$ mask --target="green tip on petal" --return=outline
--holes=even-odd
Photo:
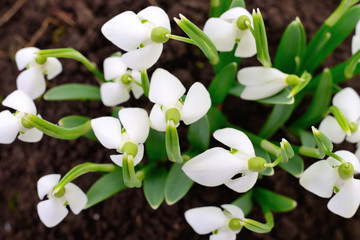
[[[168,41],[169,39],[168,34],[170,34],[169,30],[163,27],[154,27],[151,31],[151,40],[156,43],[164,43]]]
[[[265,164],[267,163],[265,159],[260,157],[253,157],[248,160],[248,169],[253,172],[261,172],[265,170],[266,169]]]
[[[348,162],[341,164],[338,169],[338,172],[339,176],[342,180],[346,180],[351,179],[354,175],[354,169],[353,165],[349,162]]]

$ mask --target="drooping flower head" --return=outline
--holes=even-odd
[[[48,199],[40,202],[37,206],[37,209],[40,219],[44,224],[46,226],[50,228],[55,226],[63,220],[67,216],[68,212],[66,205],[70,205],[69,206],[72,212],[76,215],[80,213],[85,206],[87,202],[87,196],[79,187],[72,183],[68,183],[64,186],[63,190],[53,195],[53,190],[60,180],[61,176],[58,174],[52,174],[41,177],[38,181],[37,185],[38,195],[41,200],[47,195]]]
[[[104,59],[104,75],[106,80],[112,80],[112,82],[107,82],[102,84],[100,88],[101,98],[105,106],[115,106],[122,103],[127,101],[130,97],[129,91],[132,91],[133,95],[137,100],[143,94],[143,90],[141,86],[141,76],[140,72],[132,70],[132,71],[127,70],[127,66],[125,64],[119,56],[112,56]]]
[[[251,14],[245,9],[240,7],[236,7],[230,9],[222,14],[219,18],[210,18],[205,24],[204,29],[204,33],[208,35],[216,47],[218,51],[223,52],[228,52],[233,50],[235,43],[238,44],[235,52],[235,56],[244,58],[251,57],[257,53],[255,39],[250,30],[245,24],[245,20],[249,21],[253,26],[253,22]]]
[[[358,159],[353,153],[346,151],[338,151],[334,153],[344,159],[347,163],[347,165],[341,163],[337,160],[331,157],[325,160],[317,161],[304,171],[300,179],[300,185],[309,191],[323,198],[330,198],[335,190],[336,195],[331,198],[327,206],[330,211],[345,218],[351,218],[356,212],[360,203],[360,180],[354,178],[354,173],[356,174],[360,173],[360,164]]]
[[[358,21],[358,22],[355,29],[355,34],[352,39],[352,54],[355,54],[359,49],[360,51],[360,21]]]
[[[16,54],[15,58],[17,66],[20,71],[27,67],[27,69],[20,73],[17,79],[17,88],[23,91],[29,95],[33,100],[39,97],[46,91],[46,84],[45,80],[44,75],[46,75],[48,80],[52,79],[59,74],[62,70],[62,66],[60,62],[57,58],[52,57],[44,58],[39,58],[37,54],[36,54],[40,49],[33,47],[28,47],[19,50]]]
[[[264,163],[265,160],[255,156],[254,148],[249,138],[242,132],[238,130],[230,128],[227,128],[214,131],[214,138],[231,148],[231,152],[220,147],[211,148],[186,162],[182,168],[186,175],[194,181],[205,186],[216,186],[224,184],[235,191],[240,192],[245,192],[251,189],[256,183],[258,176],[258,171],[255,171],[252,167],[254,163],[260,161]],[[241,174],[241,176],[234,179],[232,178],[237,174]]]
[[[185,101],[183,103],[180,99],[184,94],[186,90],[178,78],[177,78],[166,70],[159,68],[153,73],[150,84],[149,97],[150,101],[154,102],[155,104],[152,109],[150,115],[150,119],[151,127],[159,131],[166,131],[167,118],[174,121],[174,125],[178,125],[180,120],[181,120],[188,125],[198,120],[206,114],[211,105],[211,101],[210,96],[206,88],[201,83],[197,82],[192,85],[187,93]]]
[[[201,235],[212,233],[210,236],[210,240],[232,240],[236,239],[236,235],[240,232],[242,227],[239,223],[239,220],[244,220],[244,213],[240,208],[235,205],[229,204],[220,205],[224,210],[218,207],[210,206],[194,208],[186,211],[185,214],[185,218],[186,220],[194,230],[197,233]]]
[[[166,34],[171,32],[170,22],[166,13],[159,7],[150,6],[144,9],[137,14],[133,12],[129,11],[124,12],[114,17],[104,24],[101,30],[104,36],[114,44],[123,50],[128,52],[121,57],[128,67],[135,70],[142,70],[147,69],[154,65],[161,55],[163,48],[163,42],[167,42]]]
[[[0,143],[4,144],[8,144],[13,142],[18,134],[19,134],[18,138],[25,142],[37,142],[41,140],[43,133],[39,130],[25,123],[22,119],[25,113],[36,115],[37,113],[36,107],[33,101],[27,94],[20,90],[16,90],[9,95],[3,100],[2,104],[7,107],[14,109],[17,112],[12,113],[8,110],[0,111]]]
[[[347,87],[342,90],[334,95],[332,102],[333,106],[337,107],[346,120],[352,125],[354,126],[359,126],[360,122],[360,98],[354,89]],[[354,143],[360,141],[360,127],[356,127],[356,131],[351,132],[348,136],[333,116],[326,116],[322,121],[319,126],[319,130],[323,133],[334,143],[340,143],[344,141],[345,137],[347,141]]]
[[[140,108],[124,108],[119,111],[119,119],[112,117],[102,117],[91,120],[91,126],[97,138],[104,147],[110,149],[116,149],[120,153],[126,153],[134,157],[134,166],[142,160],[144,152],[144,146],[143,144],[146,140],[149,133],[149,119],[146,111]],[[111,160],[117,165],[122,166],[123,154],[110,155]],[[120,127],[122,123],[123,127]]]

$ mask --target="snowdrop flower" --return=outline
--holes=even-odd
[[[44,93],[46,89],[46,84],[45,80],[44,75],[46,75],[48,80],[52,79],[59,74],[62,70],[62,66],[59,60],[53,57],[43,58],[40,57],[36,54],[40,49],[33,47],[29,47],[18,50],[16,54],[15,58],[17,66],[20,71],[27,67],[27,69],[20,73],[17,79],[17,88],[23,91],[29,95],[32,99],[36,99]]]
[[[136,71],[127,71],[127,67],[119,56],[113,56],[105,59],[104,62],[104,74],[106,80],[114,80],[111,82],[107,82],[102,84],[100,89],[102,102],[103,102],[105,106],[115,106],[129,100],[130,96],[129,92],[132,91],[136,100],[143,94],[143,90],[141,86],[141,76],[140,72]]]
[[[347,87],[342,90],[334,95],[332,102],[333,106],[337,107],[341,113],[353,128],[354,131],[347,135],[333,116],[326,116],[322,121],[319,126],[319,130],[326,136],[334,143],[340,143],[344,141],[345,137],[347,141],[354,143],[360,141],[360,129],[356,126],[359,126],[360,122],[360,98],[354,89]]]
[[[162,9],[158,7],[151,6],[144,9],[137,14],[133,12],[129,11],[124,12],[114,17],[104,24],[101,30],[104,36],[114,44],[123,50],[128,52],[121,56],[126,65],[132,69],[139,70],[147,69],[154,65],[161,55],[163,48],[163,43],[169,39],[165,35],[171,33],[170,22],[168,16]]]
[[[218,18],[210,18],[205,24],[204,29],[204,33],[208,35],[216,47],[218,51],[223,52],[228,52],[233,50],[235,43],[238,44],[235,52],[235,56],[244,58],[253,56],[257,53],[255,39],[250,30],[246,25],[244,21],[249,21],[252,26],[253,24],[252,16],[246,9],[239,7],[235,7],[237,8],[232,8],[225,12]]]
[[[277,69],[273,68],[258,66],[250,67],[243,68],[238,71],[237,78],[240,84],[245,85],[245,88],[241,94],[240,98],[247,100],[257,100],[269,97],[275,95],[287,86],[296,84],[300,79],[295,75],[289,75],[282,72]]]
[[[307,169],[305,170],[300,178],[300,185],[309,191],[323,198],[330,198],[335,190],[336,195],[331,198],[327,206],[330,211],[345,218],[350,218],[354,215],[358,208],[360,203],[360,180],[354,178],[354,173],[360,173],[360,163],[356,156],[350,152],[342,150],[334,153],[346,161],[348,165],[342,164],[334,158],[330,157],[326,160],[321,160],[313,164]]]
[[[358,21],[358,22],[355,29],[355,34],[352,39],[352,54],[355,54],[359,49],[360,51],[360,21]]]
[[[194,230],[197,233],[201,235],[212,233],[209,239],[212,240],[236,240],[236,234],[240,232],[242,228],[241,221],[245,219],[243,211],[235,205],[229,204],[225,204],[220,206],[225,210],[223,211],[217,207],[210,206],[194,208],[186,211],[185,214],[185,218],[186,220]]]
[[[25,142],[37,142],[41,140],[43,133],[39,130],[28,124],[24,121],[21,120],[25,113],[36,115],[37,112],[36,107],[33,101],[27,94],[20,90],[16,90],[9,95],[3,100],[2,104],[17,111],[13,114],[8,110],[0,111],[0,143],[4,144],[8,144],[13,142],[18,134],[19,134],[18,138]]]
[[[47,195],[48,199],[40,202],[37,206],[37,209],[40,219],[44,224],[46,226],[50,228],[55,226],[61,222],[65,218],[68,213],[68,208],[67,210],[66,205],[68,205],[74,214],[78,215],[85,206],[87,202],[87,197],[85,193],[77,186],[71,182],[66,184],[63,189],[58,192],[54,194],[53,191],[54,187],[57,185],[61,178],[60,174],[50,174],[39,178],[37,185],[38,195],[41,200]]]
[[[267,162],[263,159],[255,156],[254,148],[249,138],[242,132],[238,130],[230,128],[226,128],[215,131],[213,135],[220,142],[231,148],[231,152],[220,147],[212,148],[193,158],[184,164],[182,168],[186,175],[194,181],[202,185],[211,187],[223,184],[237,192],[245,192],[251,189],[256,183],[258,176],[258,172],[265,170],[264,164]],[[232,178],[240,172],[241,176],[234,179]]]
[[[149,133],[149,119],[146,111],[140,108],[124,108],[119,111],[119,120],[113,117],[102,117],[91,120],[91,126],[97,138],[104,147],[110,149],[116,149],[117,152],[122,153],[126,153],[134,157],[134,166],[142,160],[144,152],[144,146],[143,144],[146,140]],[[117,165],[122,166],[123,156],[122,154],[110,155],[111,160]],[[122,123],[123,129],[121,126]]]
[[[179,125],[179,121],[182,120],[187,125],[195,122],[205,115],[211,106],[211,101],[210,96],[206,88],[199,82],[194,83],[190,88],[186,96],[185,102],[183,103],[179,100],[184,94],[186,90],[178,78],[167,71],[159,68],[153,74],[151,80],[149,92],[149,100],[155,103],[150,114],[150,119],[151,127],[158,131],[165,131],[167,122],[169,120],[173,120],[175,125]]]

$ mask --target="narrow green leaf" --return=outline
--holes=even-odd
[[[141,83],[144,93],[145,96],[148,97],[149,91],[149,80],[148,75],[146,70],[142,70],[141,73]]]
[[[220,17],[221,14],[228,10],[231,2],[231,0],[210,0],[210,7],[209,12],[210,17],[216,17],[216,18]]]
[[[265,206],[266,204],[271,211],[280,212],[285,212],[293,210],[297,205],[297,202],[294,200],[285,196],[275,193],[266,189],[260,187],[256,187],[253,192],[253,195],[257,202],[262,202]]]
[[[207,150],[209,148],[210,140],[210,125],[206,114],[205,116],[200,119],[192,124],[190,126],[188,130],[187,136],[188,140],[192,147],[196,149],[196,150],[203,151]]]
[[[299,66],[296,59],[301,57],[305,49],[306,45],[306,34],[303,26],[298,16],[287,28],[284,33],[282,37],[275,57],[274,66],[276,68],[283,72],[290,74],[296,74]]]
[[[246,6],[244,0],[232,0],[231,4],[230,5],[229,10],[230,8],[239,7],[246,8]]]
[[[64,84],[53,88],[47,91],[44,95],[44,99],[50,101],[55,101],[76,100],[94,100],[101,101],[100,91],[100,87],[85,84],[71,83],[69,84]]]
[[[251,190],[247,192],[241,195],[241,196],[231,203],[232,204],[238,206],[243,212],[246,217],[251,211],[253,207],[253,200],[252,198],[253,190]]]
[[[294,176],[298,178],[299,178],[302,173],[304,169],[304,163],[302,159],[299,155],[295,154],[294,157],[290,158],[288,162],[286,163],[282,162],[277,165]]]
[[[257,55],[258,60],[266,67],[271,67],[272,65],[268,49],[268,45],[267,40],[266,31],[263,19],[261,13],[259,9],[257,9],[257,11],[253,10],[252,17],[253,15],[254,36],[256,41]]]
[[[215,77],[211,83],[208,90],[211,97],[211,101],[213,106],[216,106],[223,102],[232,86],[234,85],[237,71],[237,65],[234,61],[224,67]]]
[[[298,130],[300,139],[302,145],[305,146],[312,148],[313,148],[317,145],[316,144],[314,140],[313,134],[307,131],[300,129]]]
[[[160,160],[161,161],[165,160],[167,156],[165,144],[165,133],[163,132],[159,132],[151,128],[147,139],[145,143],[145,148],[147,156],[150,161],[156,161]]]
[[[210,131],[213,132],[218,129],[220,129],[226,127],[227,123],[227,120],[223,113],[216,108],[211,106],[207,114],[208,120],[208,121],[210,124]]]
[[[226,66],[231,63],[236,63],[238,66],[240,63],[241,58],[237,57],[234,55],[237,47],[237,44],[235,44],[233,50],[229,52],[219,52],[219,63],[218,63],[212,66],[217,74],[218,73]]]
[[[89,117],[79,116],[75,115],[71,115],[61,118],[58,123],[59,125],[60,126],[66,128],[71,128],[79,126],[91,120]],[[92,129],[91,128],[88,132],[81,136],[84,137],[85,137],[95,141],[98,141]]]
[[[168,159],[173,162],[182,163],[183,161],[181,154],[180,146],[179,141],[177,130],[172,120],[167,124],[166,128],[165,137],[165,143]]]
[[[351,78],[355,75],[357,67],[358,66],[360,66],[359,62],[360,60],[360,50],[358,50],[350,59],[344,71],[344,74],[346,78]]]
[[[168,205],[172,205],[179,201],[179,200],[183,198],[190,189],[193,184],[193,182],[182,170],[182,168],[183,164],[174,163],[170,169],[169,174],[168,174],[165,186],[165,199]]]
[[[117,167],[116,168],[113,172],[111,172],[106,174],[96,181],[90,188],[87,192],[88,201],[85,208],[88,208],[104,200],[121,191],[122,190],[126,189],[126,187],[123,181],[123,177],[121,168]]]
[[[165,184],[167,177],[167,172],[165,168],[153,168],[146,172],[146,174],[144,180],[144,185],[143,189],[145,197],[148,202],[153,209],[157,209],[160,205],[164,199],[164,196]]]

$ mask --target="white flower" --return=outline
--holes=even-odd
[[[224,184],[235,191],[240,192],[245,192],[251,189],[256,183],[258,176],[258,172],[253,172],[248,169],[248,161],[256,155],[252,144],[248,137],[242,132],[238,130],[230,128],[226,128],[215,131],[213,135],[215,139],[232,149],[232,152],[219,147],[212,148],[186,162],[182,168],[186,175],[194,181],[205,186],[216,186]],[[235,175],[240,173],[242,176],[232,179]]]
[[[167,71],[159,68],[153,74],[151,80],[149,92],[149,100],[155,103],[150,114],[150,119],[151,127],[159,131],[166,131],[166,114],[168,110],[175,110],[179,115],[176,123],[174,124],[178,125],[178,121],[182,120],[186,124],[188,125],[198,120],[206,114],[211,105],[211,101],[210,96],[206,88],[199,82],[194,83],[190,88],[186,96],[185,102],[183,103],[179,100],[184,94],[186,90],[178,78]]]
[[[52,174],[41,177],[38,181],[37,185],[38,195],[41,200],[47,195],[48,199],[40,202],[37,206],[38,213],[41,221],[48,227],[54,227],[64,219],[68,213],[68,209],[66,207],[67,204],[75,215],[79,214],[85,206],[87,202],[87,196],[79,187],[72,183],[67,183],[64,187],[65,191],[60,194],[63,196],[55,196],[52,191],[53,189],[58,183],[61,178],[59,174]]]
[[[348,122],[351,123],[357,124],[357,126],[360,126],[360,98],[354,89],[347,87],[342,90],[334,95],[332,102],[333,106],[337,107]],[[343,129],[342,129],[337,121],[334,117],[330,116],[326,116],[322,121],[319,126],[319,130],[326,136],[334,143],[340,143],[344,141],[345,137],[347,141],[354,143],[360,141],[360,128],[358,127],[356,131],[347,136]]]
[[[247,16],[252,26],[253,25],[252,16],[246,9],[239,7],[235,7],[237,8],[232,8],[225,12],[218,18],[210,18],[205,24],[204,29],[204,33],[209,36],[212,41],[216,47],[218,51],[223,52],[227,52],[232,51],[236,42],[238,43],[235,53],[235,56],[244,58],[253,56],[257,53],[255,39],[251,32],[248,28],[241,30],[237,24],[237,20],[242,16]]]
[[[236,240],[236,234],[240,232],[240,230],[232,230],[229,226],[229,222],[233,219],[245,220],[244,213],[240,208],[235,205],[229,204],[225,204],[220,206],[225,210],[222,212],[221,208],[210,206],[194,208],[186,211],[185,214],[185,218],[186,220],[194,230],[197,233],[201,235],[205,234],[214,233],[210,236],[210,240]]]
[[[91,120],[91,125],[94,132],[96,136],[100,142],[105,148],[112,149],[116,149],[118,153],[123,153],[123,147],[126,145],[133,145],[136,150],[136,155],[132,157],[134,157],[134,166],[142,160],[144,152],[144,146],[143,144],[146,140],[149,133],[149,119],[146,111],[140,108],[124,108],[119,111],[119,119],[112,117],[102,117]],[[113,162],[118,165],[122,166],[123,154],[118,154],[116,155],[111,155],[110,157]],[[122,123],[123,129],[121,126]]]
[[[114,44],[123,50],[128,52],[122,56],[122,58],[126,65],[132,69],[139,70],[147,69],[154,65],[161,55],[163,48],[163,44],[155,42],[151,39],[151,34],[153,29],[159,27],[165,28],[170,34],[171,28],[169,19],[166,13],[159,7],[150,6],[144,9],[137,14],[133,12],[129,11],[124,12],[114,17],[104,24],[101,30],[104,36]]]
[[[355,29],[355,34],[352,39],[352,54],[355,54],[359,49],[360,51],[360,21],[358,21],[358,22]]]
[[[29,95],[32,99],[36,99],[44,93],[46,89],[46,84],[45,80],[44,75],[46,75],[48,80],[52,79],[59,74],[62,70],[62,66],[60,62],[57,58],[51,57],[46,58],[45,62],[40,64],[35,59],[39,56],[36,54],[40,49],[33,47],[29,47],[18,50],[16,54],[15,58],[17,66],[20,71],[27,67],[27,69],[20,73],[17,79],[17,88],[23,91]]]
[[[309,191],[323,198],[331,198],[335,188],[339,190],[334,197],[332,197],[327,205],[330,211],[345,218],[350,218],[354,215],[358,208],[360,203],[360,180],[356,179],[353,176],[345,181],[340,177],[338,169],[341,163],[330,156],[327,160],[321,160],[313,164],[305,170],[300,178],[300,184]],[[355,175],[356,174],[360,173],[360,163],[356,156],[350,152],[346,151],[338,151],[334,153],[353,165]]]
[[[127,71],[127,67],[122,60],[121,57],[115,56],[105,58],[104,63],[104,75],[106,80],[113,80],[113,82],[107,82],[102,84],[100,88],[102,102],[103,102],[105,106],[115,106],[129,100],[130,96],[129,92],[132,91],[136,99],[140,98],[143,93],[143,88],[137,84],[141,85],[141,76],[140,72],[136,71]],[[136,82],[139,84],[134,83]]]
[[[245,88],[241,94],[241,98],[247,100],[257,100],[269,97],[274,95],[289,85],[287,81],[289,75],[282,72],[277,69],[259,66],[252,67],[243,68],[238,71],[237,78],[240,84],[245,85]]]
[[[18,134],[19,134],[18,138],[25,142],[37,142],[41,140],[43,133],[39,130],[33,127],[23,126],[22,120],[21,120],[25,113],[36,115],[37,112],[36,107],[33,101],[27,94],[20,90],[16,90],[9,95],[3,100],[2,104],[7,107],[11,108],[17,111],[13,114],[7,110],[0,112],[0,143],[4,144],[8,144],[13,142]]]

